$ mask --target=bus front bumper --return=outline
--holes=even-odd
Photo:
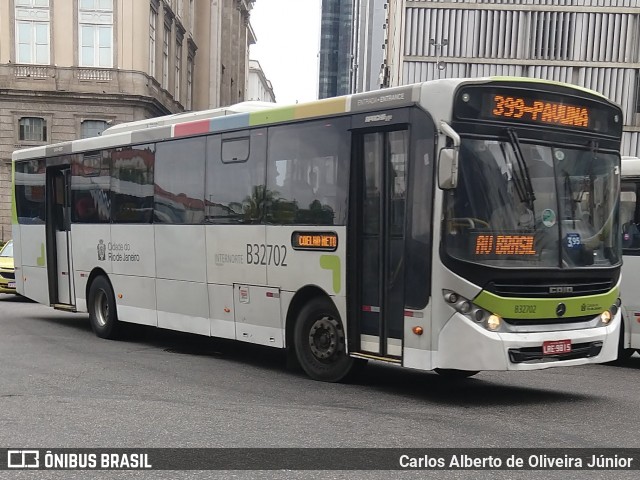
[[[434,368],[467,370],[471,371],[494,370],[533,370],[561,366],[566,366],[608,362],[617,359],[618,343],[621,321],[621,311],[619,310],[609,325],[592,328],[546,332],[515,333],[503,332],[491,332],[456,313],[446,324],[439,334],[438,350],[435,356]],[[571,352],[543,354],[543,342],[558,342],[571,341]]]

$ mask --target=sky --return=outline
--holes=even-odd
[[[251,11],[250,21],[258,42],[250,47],[250,58],[259,62],[266,77],[272,84],[277,103],[282,104],[310,101],[317,99],[318,83],[318,71],[320,40],[321,0],[256,0]]]

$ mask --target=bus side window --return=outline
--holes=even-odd
[[[206,141],[204,137],[188,138],[156,143],[154,181],[154,223],[175,224],[203,224],[205,213],[204,196],[205,184],[204,180]]]
[[[24,162],[16,163],[16,206],[18,218],[20,224],[42,224],[45,220],[45,174],[46,166],[44,160],[32,160]]]
[[[349,146],[348,123],[346,119],[335,118],[330,121],[312,121],[294,125],[271,126],[268,131],[269,138],[268,149],[266,203],[266,220],[273,224],[334,225],[343,225],[346,221]]]
[[[640,229],[638,226],[638,217],[637,213],[638,207],[637,184],[634,182],[622,182],[621,186],[620,209],[620,223],[622,226],[622,245],[623,249],[635,250],[640,248]]]
[[[268,200],[268,194],[265,190],[266,129],[258,128],[249,132],[233,133],[210,136],[207,140],[207,151],[205,201],[205,224],[259,224],[263,218],[264,203]]]
[[[111,150],[74,155],[71,161],[71,221],[81,223],[110,223],[111,200],[110,183]]]
[[[114,223],[151,223],[154,209],[154,183],[155,149],[154,144],[117,148],[112,154],[111,190],[112,194],[112,216]]]

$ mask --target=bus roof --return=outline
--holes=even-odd
[[[270,102],[250,101],[246,101],[231,106],[199,111],[184,112],[142,120],[124,123],[112,126],[102,132],[101,136],[131,131],[194,121],[208,118],[212,118],[240,113],[246,113],[273,108],[279,105]]]
[[[105,130],[101,136],[50,145],[39,146],[15,151],[12,156],[13,161],[17,161],[76,153],[136,144],[143,144],[170,139],[272,124],[304,119],[319,118],[347,113],[356,113],[402,107],[428,101],[433,102],[435,115],[446,119],[446,112],[450,114],[453,102],[441,99],[451,99],[453,94],[461,84],[479,84],[497,81],[532,82],[550,85],[558,85],[589,93],[604,98],[599,93],[569,84],[523,77],[485,77],[481,78],[457,78],[443,79],[332,98],[291,105],[281,105],[264,102],[244,102],[232,106],[203,111],[182,113],[116,125]]]

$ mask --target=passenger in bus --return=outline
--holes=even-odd
[[[94,203],[90,196],[84,196],[76,200],[75,205],[76,221],[87,223],[91,223],[95,221],[98,213]]]
[[[640,230],[634,220],[634,213],[635,205],[631,202],[621,202],[620,207],[621,213],[620,211],[621,222],[623,222],[622,229],[622,244],[623,248],[640,248]]]

